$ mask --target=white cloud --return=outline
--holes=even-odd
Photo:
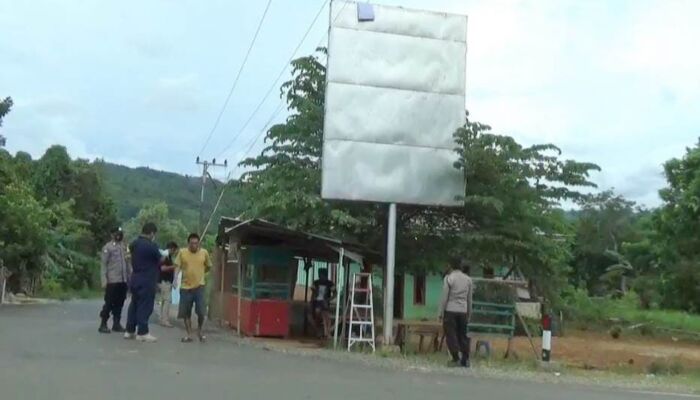
[[[599,163],[604,170],[594,178],[604,187],[613,186],[637,200],[653,203],[662,180],[658,178],[662,163],[669,158],[682,156],[684,147],[694,145],[700,135],[700,52],[696,51],[700,28],[695,19],[700,13],[700,0],[619,0],[615,1],[541,0],[381,0],[377,3],[468,14],[469,20],[467,67],[467,105],[473,119],[492,125],[496,132],[512,135],[524,144],[551,142],[563,148],[564,156]],[[258,2],[211,2],[174,5],[160,2],[136,6],[40,1],[42,13],[36,13],[37,5],[0,4],[0,25],[18,34],[0,38],[0,48],[5,68],[0,76],[0,86],[17,104],[2,128],[10,149],[41,154],[49,144],[64,143],[73,155],[119,160],[131,166],[159,163],[172,170],[194,172],[194,154],[214,120],[232,78],[231,73],[240,62],[256,21],[248,17],[262,12]],[[275,3],[238,89],[209,147],[227,144],[268,84],[318,8],[310,2],[288,0]],[[264,118],[252,122],[231,153],[238,151],[262,126]],[[221,33],[231,15],[239,15],[241,20]],[[325,19],[313,31],[320,38]]]
[[[633,74],[640,79],[646,80],[651,86],[671,91],[685,101],[697,101],[700,97],[700,54],[697,50],[700,37],[700,26],[697,21],[700,14],[700,2],[693,0],[669,0],[643,4],[647,6],[636,8],[622,34],[618,36],[601,60],[604,66],[614,71]]]
[[[700,13],[700,2],[690,0],[597,2],[504,0],[483,2],[450,2],[450,10],[467,14],[469,18],[467,69],[467,106],[473,119],[490,124],[496,132],[511,135],[524,144],[552,142],[563,149],[565,157],[598,163],[604,170],[594,177],[603,190],[612,186],[633,199],[648,204],[658,204],[657,190],[664,185],[661,164],[669,158],[682,156],[683,147],[693,145],[700,132],[696,127],[700,126],[700,53],[695,50],[700,31],[696,18]]]
[[[200,85],[198,74],[187,74],[177,76],[163,77],[159,78],[153,85],[150,91],[144,101],[146,106],[158,111],[169,112],[192,112],[197,111],[202,104],[199,97]]]
[[[7,146],[10,151],[25,151],[31,154],[33,158],[41,157],[47,148],[57,144],[65,146],[73,157],[92,158],[96,156],[88,150],[85,140],[79,135],[83,128],[84,120],[84,113],[80,106],[70,98],[62,95],[54,94],[48,94],[37,98],[15,98],[15,105],[5,121],[3,132],[8,141]]]
[[[21,108],[26,108],[38,113],[43,116],[47,117],[66,118],[78,118],[79,113],[82,111],[80,106],[72,99],[64,95],[50,94],[36,98],[24,100],[25,99],[19,99],[16,103],[16,107]]]

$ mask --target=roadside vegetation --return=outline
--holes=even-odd
[[[467,118],[465,124],[454,133],[458,161],[454,164],[467,181],[463,208],[399,207],[397,254],[399,271],[441,272],[448,256],[460,256],[482,266],[515,268],[528,278],[534,296],[543,298],[552,310],[564,316],[564,328],[597,330],[624,338],[629,332],[692,339],[700,329],[700,235],[700,147],[696,144],[663,165],[666,186],[659,192],[661,204],[652,210],[638,205],[611,189],[598,190],[592,177],[601,168],[586,161],[566,159],[556,144],[547,143],[525,146],[509,135],[494,132],[489,125]],[[196,229],[196,182],[191,179],[144,169],[137,171],[109,165],[100,160],[72,160],[63,146],[55,145],[36,161],[23,151],[13,155],[0,148],[0,258],[11,274],[8,289],[61,298],[89,296],[97,291],[98,255],[113,226],[123,226],[130,240],[144,221],[154,221],[160,229],[159,241],[182,241],[188,231]],[[259,217],[297,229],[354,240],[378,249],[383,247],[387,209],[376,204],[331,202],[321,199],[321,158],[325,88],[325,52],[321,51],[292,61],[292,78],[280,88],[289,116],[265,132],[265,149],[239,162],[245,172],[240,179],[225,183],[231,186],[218,212],[245,218]],[[0,104],[0,122],[9,115],[13,102],[8,98]],[[572,210],[562,210],[562,204],[575,204]],[[672,363],[658,370],[674,371]]]

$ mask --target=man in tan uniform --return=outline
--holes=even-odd
[[[100,314],[101,322],[99,329],[99,333],[121,332],[125,332],[120,322],[122,310],[127,293],[127,284],[131,273],[131,269],[127,247],[123,241],[123,233],[120,228],[112,230],[112,241],[105,244],[102,250],[101,263],[101,286],[105,290],[104,299],[104,304]],[[113,323],[111,332],[107,325],[111,313]]]
[[[439,311],[439,318],[442,322],[448,348],[452,358],[451,365],[469,368],[470,364],[470,343],[467,334],[467,327],[472,311],[473,283],[471,278],[464,272],[468,270],[468,265],[460,260],[453,260],[450,264],[450,269],[444,280],[442,296]]]

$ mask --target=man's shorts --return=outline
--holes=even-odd
[[[329,302],[322,300],[313,300],[312,303],[312,309],[316,312],[326,312],[330,311],[330,306]]]
[[[190,319],[193,305],[195,306],[195,312],[200,318],[205,316],[206,310],[205,312],[204,286],[199,286],[201,287],[190,289],[180,289],[180,297],[178,313],[178,318],[184,319],[185,318]]]

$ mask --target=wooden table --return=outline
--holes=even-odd
[[[430,336],[430,342],[432,343],[433,351],[438,352],[442,347],[442,338],[444,337],[442,323],[436,320],[432,321],[428,320],[396,320],[397,328],[395,342],[401,349],[404,353],[406,351],[409,338],[412,334],[419,335],[419,343],[418,352],[422,352],[425,338]]]

